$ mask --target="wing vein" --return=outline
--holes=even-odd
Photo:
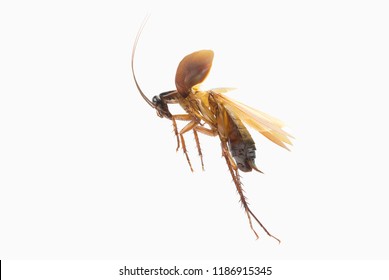
[[[290,134],[283,130],[284,124],[282,121],[267,114],[244,104],[240,102],[227,97],[223,93],[228,90],[218,89],[212,91],[213,95],[219,102],[223,104],[226,109],[234,113],[239,116],[242,120],[244,122],[251,127],[256,130],[267,138],[274,143],[288,150],[290,149],[284,144],[292,145],[290,138],[294,138]]]

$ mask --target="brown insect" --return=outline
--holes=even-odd
[[[207,76],[211,68],[214,55],[213,50],[201,50],[190,54],[184,57],[178,66],[175,78],[176,89],[162,93],[153,97],[151,102],[142,91],[137,81],[134,70],[134,57],[138,41],[146,21],[145,20],[140,29],[134,43],[131,65],[134,80],[140,94],[149,105],[156,110],[158,116],[172,121],[175,135],[177,139],[177,151],[181,147],[192,172],[193,170],[184,141],[184,134],[190,131],[193,132],[203,171],[204,167],[198,132],[209,136],[217,136],[221,142],[222,155],[225,159],[230,173],[249,221],[250,226],[256,237],[259,237],[252,224],[252,217],[269,236],[280,242],[280,240],[271,234],[257,218],[249,207],[241,183],[239,171],[248,172],[255,170],[262,173],[255,164],[255,143],[244,124],[248,125],[276,144],[288,150],[287,144],[291,144],[290,135],[282,129],[283,123],[279,120],[255,109],[233,100],[223,94],[231,88],[220,88],[204,91],[200,90],[199,85]],[[186,114],[170,114],[169,104],[179,104],[184,110]],[[188,122],[179,132],[176,121],[186,121]]]

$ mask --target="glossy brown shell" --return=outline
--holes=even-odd
[[[175,80],[177,91],[185,98],[189,93],[191,88],[205,80],[211,68],[214,55],[213,50],[201,50],[185,56],[179,64],[177,70]]]

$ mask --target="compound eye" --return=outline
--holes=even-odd
[[[158,104],[160,102],[160,98],[158,96],[154,96],[152,99],[152,101],[154,104]]]

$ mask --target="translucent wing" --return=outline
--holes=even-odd
[[[213,60],[214,54],[212,50],[202,50],[190,54],[184,57],[178,66],[175,79],[176,87],[179,93],[184,97],[188,95],[192,87],[204,81],[208,74],[211,68]]]
[[[210,92],[217,93],[213,95],[227,110],[231,111],[241,118],[241,120],[273,142],[278,145],[288,150],[290,149],[284,144],[292,145],[292,144],[289,138],[294,138],[281,128],[284,127],[284,123],[280,120],[260,111],[246,105],[240,102],[234,100],[221,94],[231,89],[214,89]]]
[[[236,90],[236,88],[214,88],[209,91],[213,92],[223,94],[230,91]]]

